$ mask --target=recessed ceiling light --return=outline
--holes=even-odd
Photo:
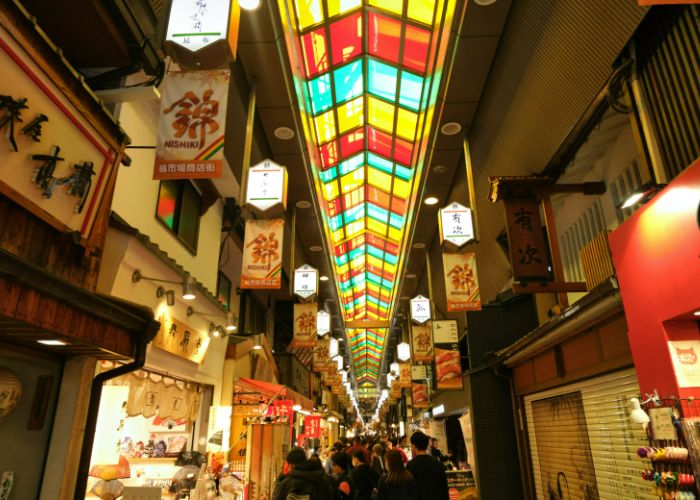
[[[53,346],[64,346],[68,345],[67,342],[61,341],[62,340],[50,339],[46,339],[44,340],[37,340],[37,342],[44,345]]]
[[[312,206],[310,202],[305,200],[301,200],[295,203],[296,207],[302,209],[307,209],[311,207]]]
[[[417,242],[412,245],[414,249],[421,249],[425,248],[426,244],[421,242]]]
[[[449,122],[442,125],[440,129],[443,135],[451,136],[458,134],[462,130],[462,126],[456,122]]]
[[[493,4],[496,3],[497,0],[474,0],[474,3],[481,6],[488,6]]]
[[[438,203],[438,198],[432,196],[425,199],[424,202],[427,205],[434,205]]]
[[[249,11],[253,11],[259,9],[262,3],[261,0],[239,0],[238,3],[241,9]]]
[[[402,296],[401,295],[400,300],[409,300],[409,297],[407,296]]]
[[[437,174],[441,174],[447,171],[447,166],[445,165],[435,165],[437,166],[433,167],[433,172]]]
[[[323,247],[317,245],[313,245],[310,247],[310,251],[315,252],[321,252],[323,249]]]
[[[329,277],[325,275],[321,275],[323,276],[320,276],[319,280],[322,281],[328,281],[329,279]]]
[[[275,137],[281,140],[291,140],[295,135],[294,131],[288,127],[282,126],[275,129],[274,132]]]
[[[408,275],[407,273],[405,277],[408,279],[415,279],[416,277],[416,275],[412,273],[409,273]]]

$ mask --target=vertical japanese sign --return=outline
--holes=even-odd
[[[283,211],[286,207],[287,197],[287,172],[286,168],[268,159],[251,167],[248,171],[247,176],[246,199],[245,201],[246,205],[263,212],[275,207],[281,207]]]
[[[224,158],[223,152],[229,80],[229,71],[214,71],[173,72],[168,74],[160,88],[161,94],[161,102],[153,179],[168,179],[221,178]]]
[[[200,50],[214,43],[227,38],[232,2],[226,1],[200,0],[172,0],[166,35],[166,41],[172,42],[192,52]]]
[[[290,433],[290,442],[292,442],[292,438],[294,425],[294,412],[293,408],[294,404],[294,400],[283,400],[275,399],[268,407],[266,416],[276,417],[279,420],[288,422]]]
[[[411,319],[415,322],[421,324],[425,323],[429,320],[431,316],[430,305],[430,299],[427,298],[421,295],[419,295],[411,299],[410,303],[411,311]]]
[[[401,398],[402,389],[398,382],[396,380],[392,385],[390,391],[390,399],[392,399],[396,401]]]
[[[245,472],[246,452],[247,444],[246,435],[247,423],[249,419],[257,417],[261,414],[261,405],[234,405],[231,420],[231,447],[229,454],[230,467],[233,472]]]
[[[435,361],[437,389],[462,389],[463,385],[459,344],[459,337],[457,320],[441,320],[432,322],[433,334],[433,339],[435,347]]]
[[[471,209],[463,206],[458,203],[452,203],[439,211],[439,226],[441,243],[448,243],[455,247],[459,248],[474,239],[474,230]]]
[[[296,269],[294,275],[294,293],[303,299],[308,299],[316,295],[318,286],[318,270],[307,264],[304,265]]]
[[[260,220],[247,220],[246,225],[244,247],[242,262],[241,289],[277,289],[281,287],[282,246],[284,234],[284,220],[280,219]]]
[[[399,363],[399,376],[398,381],[395,381],[398,387],[403,388],[411,388],[411,365],[409,361],[404,363]]]
[[[429,390],[427,382],[413,382],[411,388],[412,386],[412,404],[413,408],[428,408],[430,404]]]
[[[304,435],[309,438],[321,438],[321,417],[312,415],[304,417]]]
[[[329,345],[330,339],[327,337],[318,340],[316,346],[313,350],[313,371],[317,373],[333,371],[334,363],[331,362],[329,352]]]
[[[477,274],[475,253],[471,252],[459,253],[443,252],[443,264],[445,279],[447,308],[448,312],[470,311],[481,310],[481,305],[480,292]]]
[[[411,337],[413,361],[416,362],[432,362],[434,356],[431,323],[429,322],[424,325],[411,325]]]
[[[294,330],[293,347],[298,348],[312,348],[317,346],[318,340],[316,334],[317,303],[294,304]]]
[[[539,208],[539,201],[537,197],[521,198],[503,199],[506,215],[506,224],[509,246],[510,257],[514,281],[551,281],[550,277],[547,246],[542,229]]]

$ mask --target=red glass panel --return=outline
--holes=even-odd
[[[302,49],[307,77],[313,76],[328,69],[328,59],[327,46],[324,29],[320,28],[306,34],[301,37]]]
[[[350,241],[348,243],[348,250],[350,251],[355,249],[363,245],[365,242],[364,234],[361,235],[354,238]]]
[[[336,256],[340,256],[348,252],[347,243],[341,243],[335,247],[335,254]]]
[[[392,136],[376,129],[369,127],[368,130],[368,146],[370,150],[386,158],[391,158]]]
[[[369,295],[374,298],[378,300],[380,299],[379,293],[378,293],[371,289],[369,289],[368,292]]]
[[[367,233],[367,243],[383,251],[386,245],[386,241],[384,239],[377,236],[371,233]]]
[[[322,169],[325,170],[331,166],[338,162],[339,158],[338,153],[338,142],[334,140],[319,147],[319,152]]]
[[[394,157],[397,162],[405,166],[411,166],[412,162],[413,144],[397,137],[394,149]]]
[[[327,201],[326,207],[327,205],[327,212],[330,217],[333,217],[341,213],[342,209],[340,198],[337,198],[333,200],[328,202]]]
[[[358,129],[358,130],[351,132],[340,137],[340,150],[342,158],[347,158],[364,149],[364,129]]]
[[[330,25],[330,31],[332,51],[332,60],[334,65],[338,65],[359,55],[362,50],[362,21],[361,12],[355,14],[335,22]]]
[[[393,196],[392,199],[391,211],[397,214],[402,216],[406,214],[406,205],[407,205],[406,201],[398,197]]]
[[[401,26],[400,22],[374,12],[370,12],[368,18],[369,27],[368,25],[369,36],[368,45],[369,53],[395,63],[398,63],[398,59],[400,46]]]
[[[399,250],[399,246],[388,241],[387,240],[385,250],[390,253],[394,255],[398,255]]]
[[[406,67],[419,71],[421,73],[425,73],[426,69],[426,63],[429,49],[430,35],[429,31],[407,24],[404,44],[403,63]]]

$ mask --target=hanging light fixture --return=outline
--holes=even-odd
[[[233,313],[230,311],[226,313],[226,327],[225,327],[227,331],[232,332],[236,330],[237,326],[235,325]]]
[[[186,274],[183,282],[182,297],[185,300],[194,300],[196,297],[193,290],[193,281],[189,274]]]
[[[411,356],[410,345],[405,341],[398,344],[397,349],[397,356],[399,360],[404,361],[408,361]]]
[[[395,361],[396,362],[391,363],[390,367],[390,371],[395,374],[394,377],[394,378],[398,378],[398,375],[400,371],[400,368],[399,363]]]
[[[194,291],[194,281],[189,274],[185,274],[183,282],[143,276],[140,270],[136,269],[132,274],[132,282],[137,283],[143,280],[163,283],[176,284],[182,284],[182,298],[185,300],[192,300],[196,298]],[[170,298],[166,296],[168,300],[168,305],[174,305],[174,300],[171,301]],[[161,295],[161,292],[157,291],[157,296],[161,296],[167,293],[164,289]]]
[[[344,358],[341,356],[337,356],[336,360],[337,362],[338,370],[339,372],[343,370],[344,364]]]
[[[252,336],[253,342],[253,350],[262,350],[263,348],[263,343],[262,339],[263,335],[261,334],[256,334]]]
[[[329,357],[332,358],[338,356],[338,351],[339,347],[337,338],[331,337],[330,341],[329,350]]]

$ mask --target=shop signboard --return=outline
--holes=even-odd
[[[415,322],[419,324],[423,324],[430,320],[431,315],[430,310],[430,300],[422,295],[419,295],[411,299],[410,303],[411,311],[411,319]]]
[[[396,382],[391,386],[390,393],[390,398],[396,401],[401,398],[402,390],[401,386]]]
[[[318,270],[307,264],[305,264],[295,270],[294,277],[294,293],[302,299],[306,300],[316,295],[318,287]]]
[[[454,202],[439,210],[439,223],[440,239],[441,243],[445,243],[453,247],[457,248],[461,247],[474,239],[474,230],[471,209],[463,206],[458,203]]]
[[[412,354],[414,362],[432,362],[434,356],[431,323],[429,321],[424,325],[411,325],[411,332]]]
[[[446,471],[448,485],[449,497],[450,500],[475,500],[479,498],[478,496],[476,482],[472,470],[459,470],[455,471]]]
[[[436,383],[437,389],[463,389],[463,385],[459,344],[459,338],[458,325],[456,320],[434,320],[432,324],[435,353]]]
[[[415,382],[415,380],[412,384],[412,404],[413,408],[428,408],[430,404],[429,388],[427,382]]]
[[[207,451],[219,451],[228,449],[230,445],[231,420],[232,416],[232,406],[211,406],[209,412],[209,417],[207,435]]]
[[[79,106],[79,97],[51,79],[50,74],[4,30],[0,28],[0,63],[4,71],[0,83],[0,131],[5,139],[0,144],[0,191],[53,227],[67,234],[79,234],[82,242],[89,239],[112,172],[119,156],[118,146],[107,141],[97,128],[93,127]]]
[[[246,198],[245,205],[263,213],[273,208],[277,208],[283,211],[286,210],[288,177],[286,168],[268,159],[248,168],[247,177]]]
[[[426,380],[428,377],[428,371],[426,365],[411,365],[411,378],[413,381],[418,380]]]
[[[687,388],[700,387],[700,341],[694,340],[682,340],[678,341],[669,341],[668,346],[671,356],[678,386],[681,388]]]
[[[319,416],[310,415],[304,417],[304,433],[306,437],[313,438],[321,438],[321,417]]]
[[[337,367],[330,359],[329,350],[330,338],[322,338],[317,340],[317,345],[313,350],[313,357],[312,359],[313,371],[317,373],[334,371]]]
[[[209,346],[210,338],[208,334],[200,331],[172,317],[166,311],[159,317],[160,327],[153,342],[153,346],[198,364],[202,362]]]
[[[447,312],[474,311],[481,310],[481,304],[480,291],[477,274],[475,253],[471,252],[454,253],[450,252],[443,252],[443,258],[444,278],[446,289]]]
[[[248,289],[279,289],[281,285],[282,252],[284,233],[284,219],[273,219],[267,220],[259,219],[246,221],[245,237],[242,260],[241,288]]]
[[[513,273],[513,280],[517,282],[540,281],[551,281],[548,257],[548,247],[544,237],[540,215],[539,200],[537,196],[503,199],[506,215],[506,225],[509,247],[511,265]]]
[[[318,339],[316,333],[317,303],[302,303],[300,304],[294,304],[294,324],[292,348],[315,348],[318,344]]]
[[[222,177],[224,158],[224,143],[229,82],[230,74],[224,70],[200,71],[172,72],[167,74],[160,88],[161,100],[153,180],[217,178]]]
[[[246,432],[248,421],[260,416],[264,407],[260,405],[233,405],[231,421],[231,438],[232,444],[229,452],[230,470],[234,472],[244,472],[246,465],[246,449],[247,445]]]
[[[399,377],[397,382],[394,382],[401,388],[411,388],[411,365],[409,361],[404,363],[399,363]]]
[[[240,14],[240,8],[237,2],[197,0],[172,0],[169,14],[165,40],[173,45],[173,50],[183,50],[187,52],[197,52],[215,44],[223,44],[228,47],[228,58],[235,58],[237,44]]]

